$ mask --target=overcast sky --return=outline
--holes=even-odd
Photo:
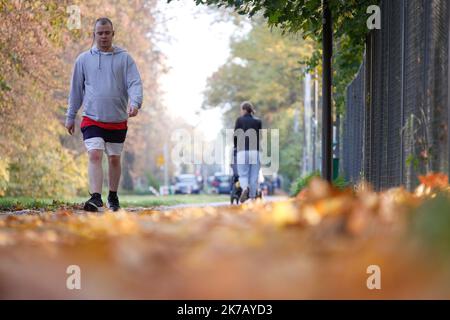
[[[164,101],[169,110],[193,125],[197,125],[208,137],[214,138],[221,128],[221,110],[201,111],[203,97],[202,93],[205,88],[207,78],[225,62],[229,54],[229,44],[231,35],[237,31],[236,27],[230,22],[214,22],[213,17],[202,8],[196,7],[194,0],[185,0],[177,1],[167,4],[166,0],[161,0],[158,6],[160,10],[164,12],[167,30],[171,39],[170,42],[158,42],[158,47],[167,57],[166,63],[170,70],[163,78],[161,82],[162,88],[165,92]],[[195,114],[200,110],[200,116]]]

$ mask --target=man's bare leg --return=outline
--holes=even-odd
[[[109,157],[108,155],[109,169],[109,190],[115,192],[117,192],[119,184],[121,173],[121,159],[120,155],[110,155]]]
[[[101,194],[102,190],[103,174],[102,164],[102,160],[103,150],[96,149],[88,151],[88,155],[89,159],[88,168],[89,179],[90,189],[91,193],[97,193]]]
[[[121,173],[121,160],[120,155],[108,155],[109,169],[109,189],[108,202],[108,206],[111,210],[115,211],[119,210],[120,206],[119,200],[117,194]]]

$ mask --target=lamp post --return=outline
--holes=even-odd
[[[323,16],[322,22],[323,26],[322,33],[323,54],[322,56],[323,66],[322,111],[322,177],[326,180],[330,182],[332,181],[332,89],[332,65],[331,67],[332,55],[333,34],[332,25],[332,14],[329,5],[329,0],[322,0]]]

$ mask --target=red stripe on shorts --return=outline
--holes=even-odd
[[[82,128],[90,126],[97,126],[104,129],[111,130],[122,130],[127,129],[127,122],[126,120],[122,122],[116,123],[110,123],[100,122],[90,119],[89,117],[83,116],[82,122],[81,123],[80,128]]]

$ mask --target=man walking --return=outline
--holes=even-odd
[[[93,36],[94,46],[89,50],[80,54],[76,60],[72,76],[67,115],[65,126],[70,134],[74,134],[76,113],[83,104],[81,129],[89,160],[88,169],[91,198],[84,204],[84,210],[94,212],[104,205],[101,197],[103,177],[102,161],[103,151],[108,155],[109,186],[108,205],[113,211],[117,211],[120,207],[117,191],[121,174],[121,155],[127,131],[127,118],[136,116],[142,105],[143,97],[142,82],[134,60],[125,50],[112,45],[114,34],[113,24],[109,18],[100,18],[95,21]]]

